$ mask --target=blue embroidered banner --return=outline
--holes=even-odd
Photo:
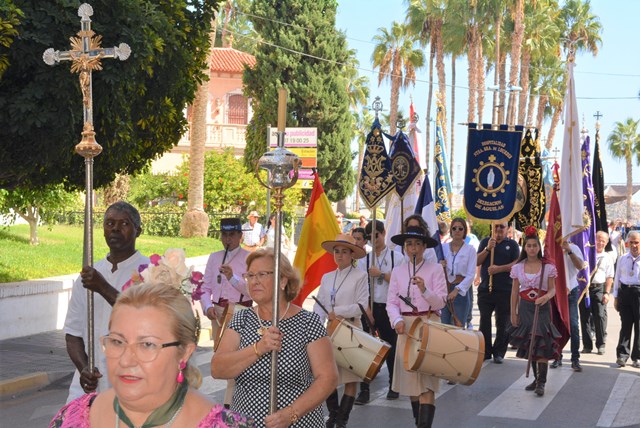
[[[407,135],[403,131],[398,131],[390,148],[391,169],[395,182],[395,189],[400,199],[404,198],[407,192],[411,187],[419,176],[421,172],[420,166],[410,146]]]
[[[380,124],[377,118],[373,122],[370,133],[367,136],[365,150],[358,187],[362,198],[368,208],[373,208],[390,192],[395,188],[395,184],[393,176],[391,173],[391,161],[387,153],[384,143]]]
[[[508,221],[517,210],[516,206],[518,171],[523,126],[516,126],[516,131],[508,131],[503,124],[499,130],[485,129],[477,129],[475,124],[469,124],[464,192],[464,207],[469,217],[477,221],[494,222]]]

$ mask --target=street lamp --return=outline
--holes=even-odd
[[[275,150],[266,152],[258,161],[256,169],[256,177],[262,185],[273,192],[275,212],[274,253],[274,278],[272,316],[272,325],[277,328],[279,317],[280,266],[281,249],[281,239],[282,209],[284,195],[283,191],[293,186],[297,182],[300,160],[298,156],[284,148],[287,93],[286,89],[280,88],[278,96],[278,129],[277,134],[278,146]],[[274,414],[277,410],[277,351],[273,350],[271,354],[270,403],[270,414]],[[264,181],[261,175],[266,173],[266,178]]]

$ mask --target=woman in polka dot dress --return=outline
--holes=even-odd
[[[247,271],[245,275],[250,296],[257,306],[236,312],[211,363],[212,377],[220,379],[235,378],[236,386],[232,401],[231,408],[254,418],[257,427],[277,428],[282,427],[318,427],[324,425],[321,404],[337,385],[337,371],[330,340],[318,316],[290,303],[298,294],[301,279],[285,256],[280,258],[280,318],[277,328],[271,325],[272,316],[274,269],[274,254],[272,249],[263,249],[250,254],[247,259]],[[277,392],[277,411],[269,415],[271,351],[278,351]]]

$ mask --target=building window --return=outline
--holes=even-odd
[[[228,124],[237,124],[246,125],[248,122],[248,99],[240,94],[229,95]]]

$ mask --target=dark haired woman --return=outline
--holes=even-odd
[[[557,271],[554,265],[543,260],[541,246],[535,227],[530,226],[525,229],[523,249],[517,263],[512,267],[510,276],[513,280],[513,284],[511,296],[511,322],[512,326],[510,343],[517,348],[516,357],[528,359],[530,350],[533,371],[535,378],[533,382],[524,388],[529,391],[534,391],[539,396],[543,396],[547,377],[548,361],[560,357],[557,342],[560,334],[552,322],[549,302],[555,295],[555,279],[557,275]]]

